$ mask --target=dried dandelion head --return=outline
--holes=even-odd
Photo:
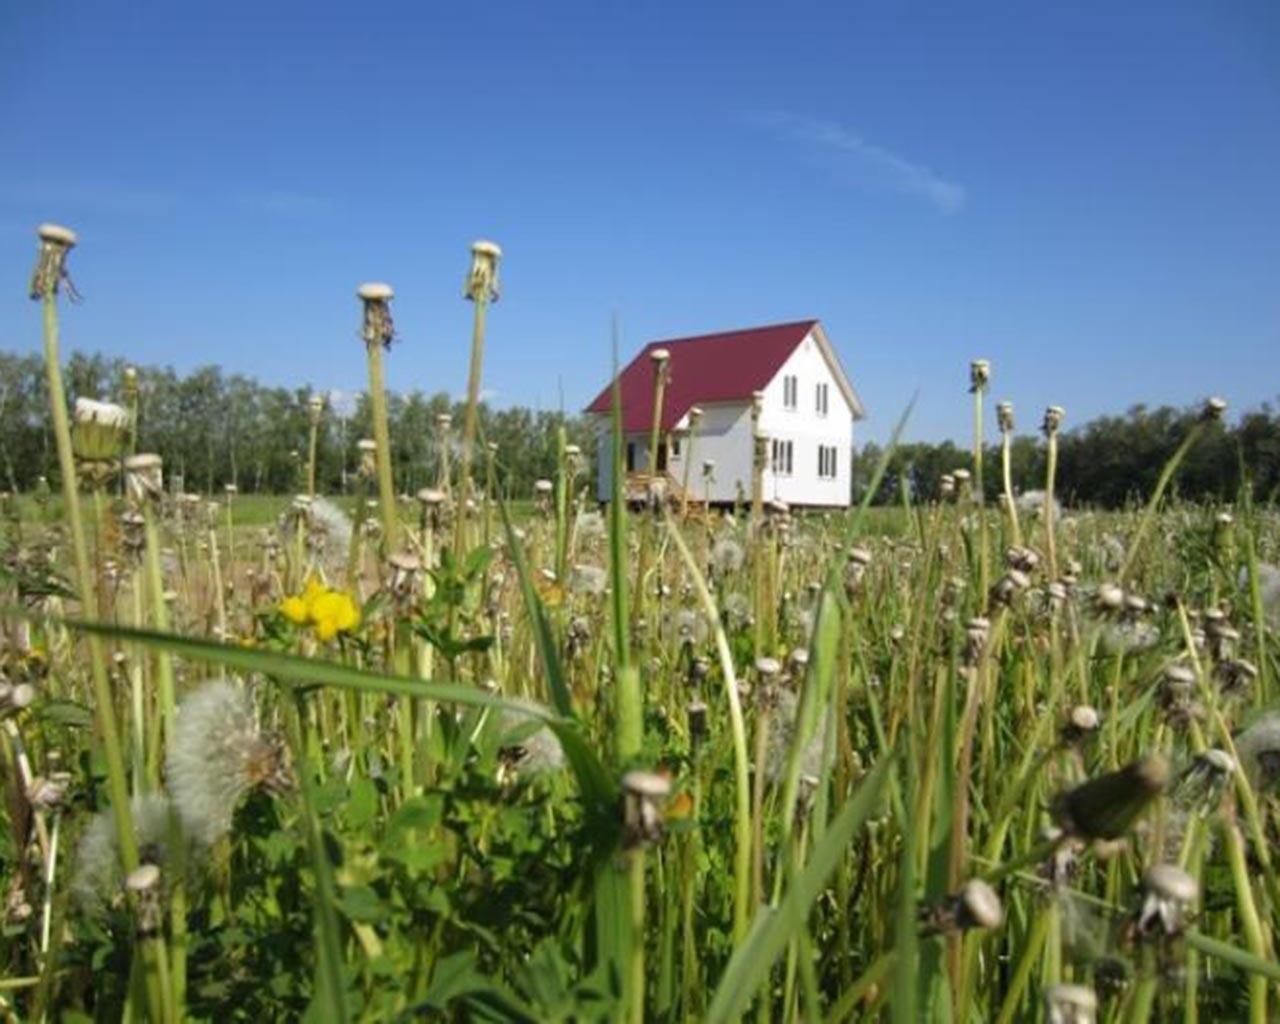
[[[1012,402],[1007,400],[1000,402],[997,406],[997,421],[999,429],[1004,433],[1008,434],[1013,432],[1015,428],[1014,413],[1014,407]]]
[[[1094,1024],[1098,1006],[1098,999],[1094,990],[1086,985],[1059,983],[1047,987],[1044,992],[1046,1015],[1046,1024]]]
[[[1051,437],[1056,435],[1065,417],[1065,411],[1062,406],[1052,405],[1046,409],[1042,423],[1042,430],[1046,436]]]
[[[938,904],[921,908],[920,915],[925,934],[951,934],[974,929],[995,929],[1004,922],[1004,912],[1000,897],[990,885],[981,879],[975,878],[966,882],[959,891],[947,897]]]
[[[40,244],[30,287],[30,298],[37,300],[54,297],[62,283],[66,283],[69,297],[76,298],[76,293],[66,270],[67,253],[78,243],[78,236],[74,231],[54,223],[42,223],[37,229]]]
[[[125,461],[125,479],[126,491],[130,500],[135,504],[143,504],[153,501],[158,502],[163,494],[163,460],[158,454],[142,453],[128,457]]]
[[[188,696],[178,707],[176,727],[167,758],[167,777],[173,799],[189,835],[196,841],[210,846],[229,832],[236,807],[244,796],[257,788],[277,793],[292,786],[292,775],[283,744],[277,738],[263,734],[245,693],[235,684],[222,680],[208,682]]]
[[[394,290],[390,285],[379,282],[363,283],[357,290],[357,294],[363,305],[362,337],[368,347],[379,345],[389,347],[395,335],[389,304],[394,295]]]
[[[376,455],[377,451],[377,445],[375,440],[368,438],[362,438],[357,443],[357,450],[359,457],[358,473],[361,477],[369,479],[376,477],[377,469]]]
[[[88,398],[77,398],[74,407],[72,435],[72,445],[77,461],[81,463],[108,463],[114,466],[122,454],[129,435],[131,416],[127,409],[114,403],[96,401]]]
[[[982,390],[988,385],[990,378],[990,362],[985,359],[977,359],[970,362],[970,392],[975,393]]]
[[[501,248],[494,242],[483,240],[478,240],[472,244],[472,262],[465,281],[463,293],[465,298],[471,301],[497,301],[500,295],[498,269],[502,254]]]
[[[624,847],[630,849],[650,845],[661,840],[664,833],[662,807],[671,791],[670,781],[666,776],[637,770],[625,773],[621,781],[624,805]]]
[[[1210,397],[1205,403],[1201,412],[1201,418],[1208,422],[1213,422],[1220,421],[1223,417],[1227,408],[1227,402],[1219,397]]]
[[[1186,871],[1172,864],[1156,864],[1149,869],[1143,879],[1144,900],[1138,914],[1137,928],[1140,934],[1172,937],[1182,933],[1199,899],[1200,887],[1196,879]]]

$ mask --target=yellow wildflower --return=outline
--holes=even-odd
[[[320,642],[329,642],[339,633],[352,631],[359,626],[361,619],[360,610],[353,598],[344,593],[328,588],[313,577],[307,581],[301,594],[286,597],[281,603],[280,611],[290,621],[297,625],[311,625]]]
[[[309,576],[305,584],[301,596],[307,607],[310,612],[316,602],[328,592],[326,587],[314,576]]]
[[[280,611],[287,619],[297,625],[306,625],[309,620],[309,612],[307,603],[303,597],[295,595],[287,597],[281,602]]]

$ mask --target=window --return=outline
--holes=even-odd
[[[626,459],[626,468],[627,472],[633,472],[636,467],[636,442],[632,441],[627,443],[625,455]]]
[[[818,476],[823,479],[834,479],[838,476],[837,448],[834,446],[818,445]]]
[[[826,416],[829,411],[829,385],[826,383],[819,383],[816,387],[816,410],[819,416]]]
[[[672,437],[670,440],[670,454],[672,458],[679,458],[681,451],[681,442],[679,437]]]
[[[793,453],[794,447],[793,442],[774,439],[771,444],[771,469],[775,475],[790,476],[793,471]]]
[[[794,375],[788,375],[784,377],[784,408],[795,410],[798,406],[798,378]]]

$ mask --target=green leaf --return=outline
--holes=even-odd
[[[352,781],[345,809],[347,822],[352,829],[361,830],[367,827],[376,817],[378,809],[378,793],[376,785],[370,780],[362,776],[358,776]]]
[[[93,717],[91,709],[77,702],[69,700],[48,700],[38,706],[37,715],[44,723],[74,728],[87,729],[93,726]]]
[[[373,889],[365,884],[344,889],[338,901],[338,908],[351,921],[375,924],[380,922],[386,918],[386,908]]]

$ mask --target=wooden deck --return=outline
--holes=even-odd
[[[702,509],[704,502],[694,494],[692,487],[687,495],[680,483],[667,470],[655,474],[647,471],[631,471],[626,474],[623,491],[626,502],[634,506],[646,506],[666,503],[678,511],[684,509],[691,511]]]

